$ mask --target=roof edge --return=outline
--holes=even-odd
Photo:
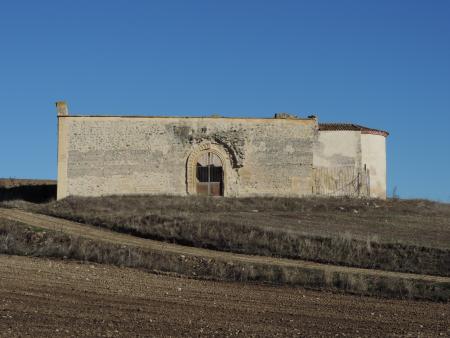
[[[363,126],[355,124],[349,123],[319,123],[319,131],[360,131],[362,135],[363,134],[367,134],[378,135],[386,137],[389,136],[389,132],[382,130],[370,128]]]
[[[153,119],[151,118],[160,119],[225,119],[250,120],[274,120],[297,121],[315,121],[317,118],[285,118],[263,117],[244,117],[222,116],[216,116],[212,115],[208,116],[186,116],[152,115],[59,115],[58,118],[125,118],[144,118]]]

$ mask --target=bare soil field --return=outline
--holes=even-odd
[[[428,337],[450,336],[450,305],[435,303],[379,299],[312,291],[299,288],[262,286],[258,285],[194,280],[165,275],[155,275],[132,269],[104,265],[0,255],[0,337],[38,336],[69,336],[73,337],[94,336],[118,337],[137,336],[260,336],[302,336],[325,337],[333,336],[370,337],[403,336]]]

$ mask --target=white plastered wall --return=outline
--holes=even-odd
[[[315,145],[313,163],[315,168],[325,167],[326,168],[349,167],[359,167],[361,162],[361,152],[360,131],[343,131],[340,130],[336,131],[319,131],[318,139]]]
[[[367,134],[361,134],[362,165],[366,166],[370,174],[370,197],[386,199],[386,139],[383,135]]]

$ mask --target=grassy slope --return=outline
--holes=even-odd
[[[71,234],[69,232],[50,230],[0,218],[0,254],[36,256],[80,260],[161,271],[173,272],[197,278],[210,278],[218,280],[243,281],[253,281],[269,283],[293,285],[313,288],[337,290],[357,294],[401,298],[410,298],[446,301],[450,300],[450,283],[443,278],[436,277],[432,279],[421,276],[417,278],[393,273],[365,273],[356,269],[330,269],[325,265],[318,266],[282,264],[277,260],[260,260],[223,258],[222,254],[214,257],[188,254],[182,255],[175,251],[162,251],[134,245],[125,245],[123,241],[111,242],[100,237],[95,239]]]
[[[100,198],[72,198],[41,205],[25,206],[39,212],[134,234],[139,236],[175,242],[182,244],[243,253],[295,258],[360,267],[450,276],[450,205],[418,200],[394,200],[384,201],[345,199],[300,199],[266,198],[239,199],[215,198],[190,198],[159,196],[113,196]]]

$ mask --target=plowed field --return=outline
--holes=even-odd
[[[0,336],[167,336],[315,336],[355,336],[366,337],[405,336],[426,337],[450,335],[450,304],[380,299],[311,291],[295,288],[193,280],[171,276],[151,274],[138,270],[101,265],[12,256],[0,255]]]

